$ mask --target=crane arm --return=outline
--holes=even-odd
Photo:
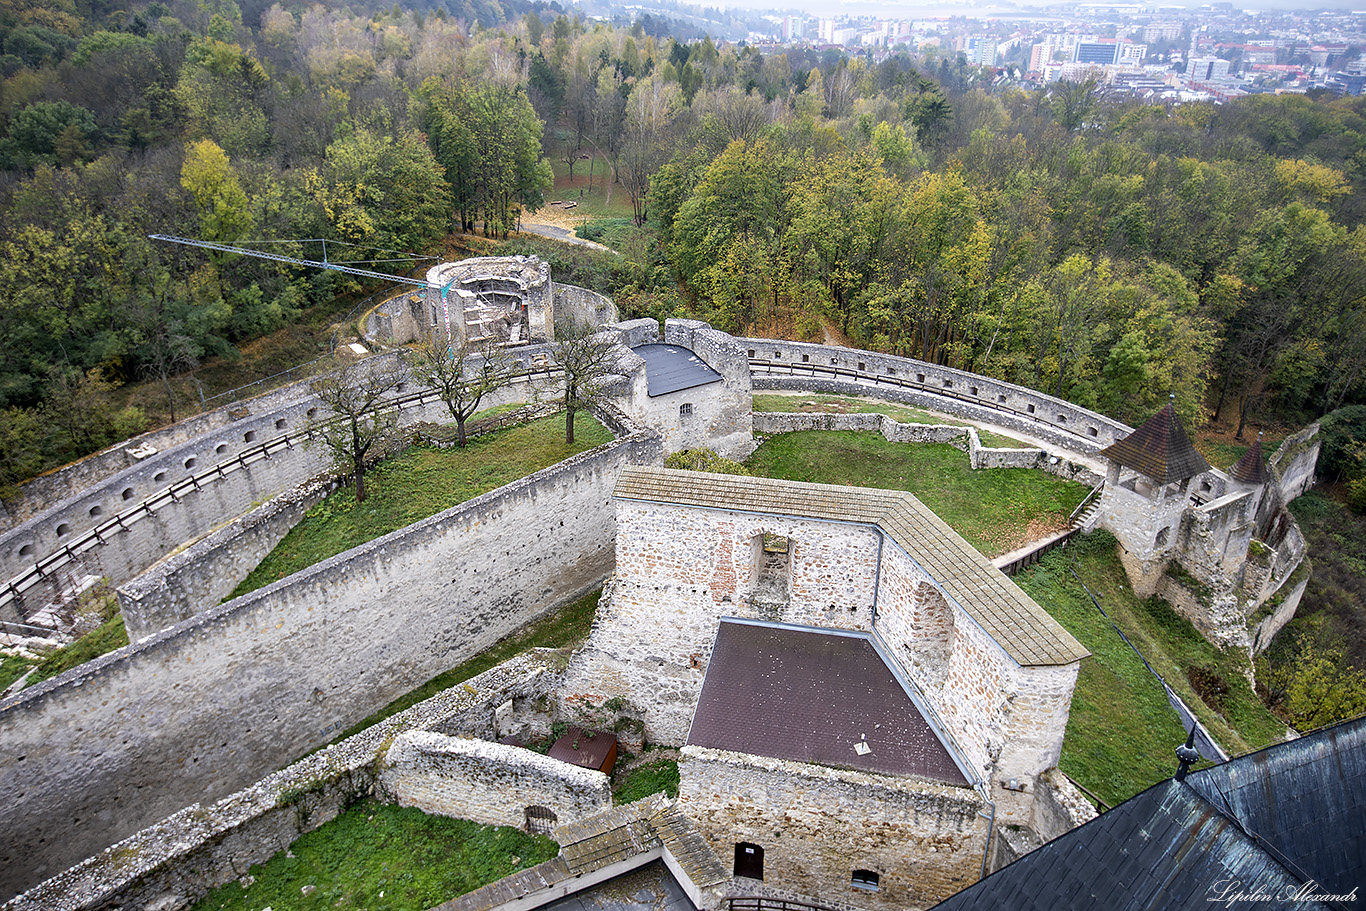
[[[336,271],[352,275],[405,283],[424,288],[435,287],[426,280],[356,268],[329,262],[294,258],[263,251],[236,247],[210,242],[160,234],[150,234],[149,239],[203,248],[228,253],[255,257],[287,264],[308,266]]]

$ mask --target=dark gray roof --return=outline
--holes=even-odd
[[[665,344],[653,344],[632,349],[646,364],[648,395],[653,397],[721,381],[723,377],[692,351],[681,346]]]
[[[1228,473],[1236,480],[1246,484],[1257,485],[1264,484],[1274,479],[1263,456],[1261,434],[1246,451],[1239,461],[1230,468]]]
[[[1168,779],[937,905],[935,911],[1000,908],[1022,911],[1065,909],[1106,909],[1112,911],[1209,908],[1328,907],[1324,902],[1280,902],[1264,898],[1212,903],[1220,883],[1239,882],[1243,893],[1280,897],[1313,882],[1315,894],[1341,895],[1366,886],[1366,724],[1364,717],[1188,775],[1184,783]]]
[[[1315,732],[1297,740],[1190,774],[1186,782],[1219,812],[1237,820],[1274,857],[1325,887],[1327,893],[1345,893],[1358,886],[1366,893],[1366,717]]]
[[[1131,434],[1101,450],[1099,454],[1124,466],[1132,468],[1162,484],[1186,480],[1209,470],[1211,466],[1194,448],[1171,404],[1168,404]]]
[[[687,741],[690,745],[891,775],[912,775],[957,786],[969,784],[955,761],[865,633],[802,629],[748,621],[722,620]],[[865,753],[855,749],[860,742],[868,744]]]

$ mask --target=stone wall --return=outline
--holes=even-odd
[[[1050,442],[1063,450],[1092,454],[1132,432],[1132,428],[1104,416],[1037,391],[979,375],[911,359],[840,347],[769,339],[741,338],[736,341],[746,348],[754,375],[754,389],[794,389],[841,394],[870,395],[891,401],[906,402],[971,420],[980,420]]]
[[[1251,646],[1254,654],[1259,654],[1270,646],[1277,633],[1293,618],[1309,581],[1307,574],[1297,582],[1291,580],[1286,582],[1287,589],[1284,596],[1271,612],[1257,623],[1251,634]]]
[[[1142,598],[1155,594],[1172,555],[1188,501],[1181,485],[1169,485],[1164,496],[1160,496],[1144,478],[1128,478],[1117,484],[1107,482],[1100,497],[1099,525],[1115,535],[1120,545],[1120,558],[1135,592]]]
[[[503,636],[597,585],[611,569],[614,519],[610,493],[624,464],[658,463],[659,438],[642,431],[518,481],[218,607],[0,702],[0,777],[10,782],[11,797],[0,810],[0,831],[4,831],[0,892],[19,890],[180,808],[195,794],[215,799],[260,777],[435,675],[487,648]]]
[[[588,289],[555,281],[553,285],[553,302],[555,317],[559,319],[568,319],[576,323],[593,326],[602,326],[618,322],[618,310],[612,299]]]
[[[216,432],[152,456],[0,536],[0,573],[8,573],[14,588],[0,585],[0,612],[10,606],[28,616],[82,576],[101,577],[113,585],[122,584],[174,549],[241,515],[248,508],[333,470],[323,447],[310,445],[307,426],[321,408],[316,399],[290,397],[279,391],[243,404],[231,432]],[[393,403],[401,423],[450,420],[445,406],[433,395],[403,382]],[[555,375],[533,371],[481,402],[486,407],[521,402],[538,394],[554,394],[559,385]],[[362,362],[371,369],[393,369],[394,357],[388,354]],[[535,371],[539,348],[519,351],[524,370]]]
[[[651,709],[646,718],[646,737],[660,743],[681,744],[685,739],[721,616],[870,631],[880,534],[872,527],[783,517],[711,512],[670,505],[617,500],[616,574],[600,605],[590,641],[566,674],[566,700],[599,704],[614,696]],[[764,537],[787,539],[788,570],[776,576],[765,574]]]
[[[977,428],[948,425],[901,423],[885,415],[784,412],[760,412],[753,415],[754,433],[771,434],[812,430],[845,430],[878,432],[890,442],[921,443],[946,443],[967,451],[972,469],[1019,468],[1043,470],[1065,479],[1095,485],[1102,477],[1086,465],[1055,456],[1036,448],[990,448],[982,446]],[[857,394],[868,394],[866,390]]]
[[[1314,423],[1285,439],[1267,462],[1277,479],[1281,502],[1288,504],[1314,484],[1317,460],[1321,445],[1318,438],[1319,424]]]
[[[347,739],[311,755],[207,807],[196,802],[41,883],[3,906],[4,911],[100,911],[111,908],[181,908],[284,849],[300,834],[333,819],[350,802],[371,792],[387,747],[405,732],[438,727],[488,726],[500,702],[541,698],[554,686],[554,652],[533,650],[442,692]],[[484,795],[491,805],[501,799],[496,791]]]
[[[342,482],[324,475],[270,500],[236,520],[216,530],[158,562],[115,590],[130,639],[138,640],[221,602],[249,575],[312,507]],[[467,427],[471,437],[554,413],[557,406],[552,402],[508,411],[493,418],[473,422]],[[455,447],[455,442],[425,440],[421,424],[410,427],[412,441],[442,447]],[[493,395],[495,401],[504,396]]]
[[[277,545],[309,509],[337,487],[335,481],[319,479],[277,497],[160,562],[115,590],[129,639],[137,641],[220,603]]]
[[[1083,793],[1058,769],[1050,769],[1041,779],[1035,795],[1034,832],[1046,843],[1097,817],[1097,809]]]
[[[1021,667],[959,605],[949,603],[896,543],[884,543],[878,582],[876,630],[890,654],[926,698],[933,722],[971,764],[973,775],[989,783],[1002,824],[1032,825],[1033,795],[1039,776],[1057,765],[1078,669],[1077,665]]]
[[[820,904],[845,903],[872,911],[928,907],[978,880],[989,835],[984,803],[973,789],[953,788],[913,778],[896,778],[688,746],[680,763],[680,805],[723,860],[735,855],[737,844],[746,843],[763,848],[763,876]],[[856,869],[878,874],[877,892],[855,887],[851,880]]]
[[[494,825],[525,827],[527,807],[539,807],[555,814],[547,822],[554,825],[576,822],[612,806],[609,777],[600,771],[581,768],[520,747],[423,731],[410,731],[399,736],[387,753],[379,781],[390,801],[427,812]]]
[[[968,428],[948,425],[901,423],[885,415],[877,414],[850,414],[774,412],[754,414],[754,432],[774,434],[801,431],[868,431],[881,433],[884,438],[892,442],[919,443],[948,443],[967,449]]]
[[[1228,588],[1231,580],[1236,579],[1246,560],[1249,546],[1256,530],[1252,512],[1253,495],[1245,490],[1239,490],[1194,508],[1187,509],[1174,543],[1182,566],[1204,585],[1217,588]]]
[[[310,395],[307,382],[299,382],[191,417],[172,425],[142,434],[24,483],[20,489],[20,496],[7,508],[13,523],[25,522],[74,497],[81,497],[85,510],[94,505],[109,506],[122,502],[121,494],[130,482],[136,489],[159,470],[174,472],[175,467],[167,452],[188,443],[195,443],[205,436],[238,425],[245,431],[260,428],[252,424],[253,418],[283,410]],[[100,490],[102,483],[129,469],[137,468],[154,459],[158,467],[148,472],[135,472],[126,482],[109,492]],[[7,530],[10,525],[0,525],[0,530]]]

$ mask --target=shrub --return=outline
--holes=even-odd
[[[699,449],[695,450],[685,450],[671,454],[665,461],[665,466],[669,468],[747,476],[752,475],[748,468],[739,462],[722,456],[708,449]]]

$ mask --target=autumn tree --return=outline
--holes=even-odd
[[[425,107],[423,121],[437,161],[444,166],[454,192],[453,203],[463,230],[473,230],[475,219],[482,217],[486,234],[505,236],[515,228],[523,207],[537,209],[544,203],[544,192],[553,184],[553,171],[541,153],[542,123],[522,89],[501,84],[446,86],[431,80],[421,90]]]
[[[10,499],[16,491],[19,483],[32,477],[40,470],[43,461],[41,443],[43,432],[43,422],[39,414],[31,410],[11,407],[0,410],[0,501]]]
[[[325,167],[308,175],[308,187],[322,208],[336,236],[349,241],[392,250],[421,250],[429,240],[442,234],[448,221],[449,204],[443,170],[417,130],[404,129],[393,132],[362,126],[327,147]]]
[[[484,398],[509,385],[517,369],[517,363],[505,349],[492,342],[478,343],[466,342],[456,351],[441,340],[430,338],[415,349],[405,352],[404,359],[415,379],[435,392],[446,405],[457,426],[457,444],[463,448],[466,444],[466,423],[476,411]]]
[[[562,371],[562,386],[560,396],[566,415],[566,443],[574,443],[574,419],[577,411],[590,409],[604,403],[610,398],[613,378],[621,372],[624,349],[616,332],[598,331],[587,323],[565,322],[557,325],[553,353],[554,364]]]
[[[397,387],[404,375],[398,370],[361,361],[345,363],[309,385],[328,412],[309,423],[310,443],[319,443],[325,448],[338,470],[352,474],[354,479],[357,503],[366,499],[364,475],[369,463],[381,455],[397,435],[397,416],[395,410],[387,406],[386,399]]]

